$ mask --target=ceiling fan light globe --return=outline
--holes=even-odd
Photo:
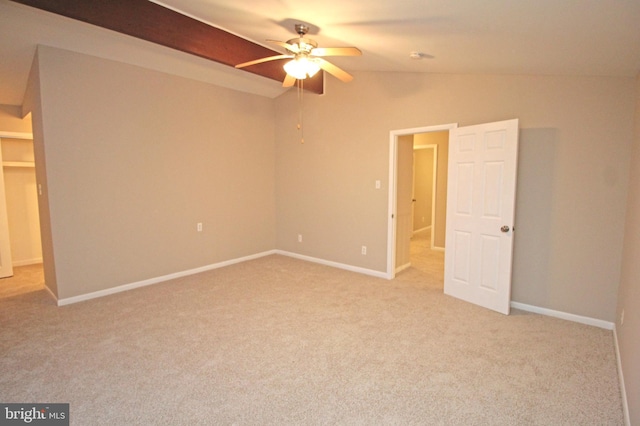
[[[308,60],[307,67],[307,74],[310,78],[317,74],[320,69],[321,69],[319,65],[315,62],[311,60]]]
[[[286,73],[296,78],[297,79],[305,79],[306,77],[306,72],[300,64],[295,60],[291,60],[284,65],[284,69]]]
[[[320,70],[320,66],[315,62],[307,58],[297,58],[288,62],[284,65],[284,69],[286,73],[298,79],[304,79],[312,77]]]

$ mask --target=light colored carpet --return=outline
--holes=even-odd
[[[44,289],[44,274],[42,264],[33,264],[31,265],[14,267],[14,276],[8,278],[0,279],[0,298],[4,298]]]
[[[519,312],[507,317],[443,295],[441,277],[420,271],[419,261],[392,282],[276,255],[70,306],[56,307],[45,290],[0,298],[0,402],[69,402],[73,425],[213,425],[314,425],[318,424],[363,425],[623,425],[612,332],[552,318]]]

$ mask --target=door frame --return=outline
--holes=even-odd
[[[398,138],[401,136],[442,131],[450,131],[458,127],[457,123],[394,130],[390,131],[389,164],[389,191],[388,208],[387,241],[387,263],[386,278],[391,279],[395,278],[396,246],[396,238],[397,228],[396,224],[397,208],[397,183],[398,161]]]

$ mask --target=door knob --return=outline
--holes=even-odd
[[[509,226],[505,225],[500,228],[501,232],[505,233],[509,232],[510,228]]]

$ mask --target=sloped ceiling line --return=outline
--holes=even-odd
[[[12,1],[131,36],[230,66],[256,59],[282,53],[267,48],[164,7],[146,0],[111,0],[107,2],[102,0],[12,0]],[[255,65],[241,70],[282,82],[284,78],[283,61],[273,61]],[[304,88],[313,93],[323,94],[323,75],[319,72],[318,77],[305,82]]]

